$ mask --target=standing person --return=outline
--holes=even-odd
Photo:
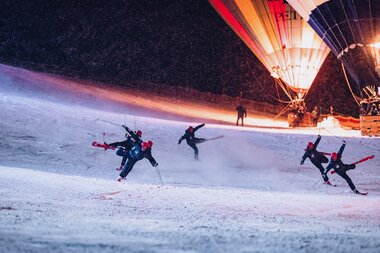
[[[121,182],[130,172],[133,168],[134,164],[138,161],[143,159],[144,158],[148,159],[151,164],[154,168],[158,166],[158,164],[151,154],[151,149],[153,145],[153,141],[147,141],[149,142],[136,143],[132,149],[128,151],[125,150],[126,154],[128,160],[122,170],[117,179],[117,181]]]
[[[331,158],[329,163],[324,172],[325,175],[332,169],[340,176],[344,179],[345,179],[352,191],[358,194],[363,194],[358,191],[350,178],[347,174],[346,172],[349,170],[355,169],[356,165],[354,164],[344,164],[341,160],[342,154],[344,150],[346,143],[344,140],[343,142],[338,152],[338,153],[333,152],[331,155]]]
[[[203,138],[196,138],[194,134],[196,131],[206,125],[205,124],[204,122],[203,124],[199,125],[196,127],[188,126],[190,127],[186,130],[184,135],[179,139],[178,144],[181,144],[182,140],[186,139],[187,144],[194,150],[194,159],[197,160],[198,160],[198,149],[196,145],[197,144],[205,141],[205,139]]]
[[[334,115],[334,110],[333,106],[330,106],[330,115]]]
[[[116,155],[121,156],[123,157],[119,168],[116,169],[118,170],[122,170],[126,162],[127,158],[127,152],[124,152],[131,150],[138,141],[141,140],[142,132],[141,130],[136,130],[138,131],[134,132],[133,133],[135,137],[132,137],[130,133],[128,131],[130,131],[129,127],[127,131],[127,132],[125,136],[127,139],[121,142],[117,142],[111,143],[108,145],[115,148],[118,148],[116,152]],[[126,128],[125,126],[122,127]]]
[[[319,115],[318,108],[316,105],[311,113],[313,124],[315,126],[317,126]]]
[[[309,158],[312,163],[313,164],[319,169],[323,179],[326,184],[331,185],[331,184],[328,177],[327,178],[327,174],[324,173],[325,170],[321,163],[327,163],[328,161],[327,157],[325,157],[323,153],[318,151],[316,149],[321,139],[321,135],[318,135],[318,137],[314,143],[310,142],[308,142],[307,146],[306,151],[303,156],[300,164],[303,165],[306,158]]]
[[[236,126],[238,126],[239,119],[241,119],[241,126],[244,126],[244,118],[247,117],[247,112],[245,107],[241,104],[239,104],[236,108],[237,113],[237,117]]]

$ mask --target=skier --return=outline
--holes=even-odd
[[[131,130],[125,126],[123,126],[127,131],[128,132],[124,135],[127,139],[121,142],[116,142],[108,144],[108,145],[112,147],[117,148],[116,155],[121,156],[123,157],[121,163],[120,167],[116,169],[118,170],[122,170],[126,162],[127,158],[126,153],[128,153],[124,151],[128,151],[132,149],[135,143],[139,140],[141,140],[142,132],[141,130],[137,130],[136,132],[131,132],[134,134],[129,133]]]
[[[328,162],[328,158],[324,156],[324,154],[316,149],[321,139],[321,135],[318,135],[318,137],[314,143],[310,142],[308,142],[307,146],[306,151],[303,156],[300,164],[303,165],[306,158],[309,158],[312,163],[319,169],[325,184],[331,185],[331,184],[328,177],[327,178],[327,174],[324,173],[325,170],[321,163],[326,163]]]
[[[194,150],[194,159],[197,160],[198,160],[198,149],[196,146],[196,144],[204,142],[207,139],[201,138],[197,138],[193,135],[196,131],[206,125],[205,124],[204,122],[203,124],[199,125],[196,127],[189,126],[184,135],[179,139],[178,144],[181,144],[182,140],[186,139],[187,144]]]
[[[344,179],[345,179],[352,191],[358,194],[362,194],[362,193],[358,191],[350,178],[347,174],[346,172],[349,170],[355,169],[356,165],[354,164],[344,164],[341,160],[342,154],[344,150],[346,143],[344,140],[343,142],[338,152],[338,153],[333,152],[331,155],[331,158],[329,163],[324,172],[325,175],[332,169],[339,175]]]
[[[239,119],[241,119],[241,126],[244,126],[244,118],[247,117],[247,112],[245,107],[241,104],[240,104],[235,108],[237,112],[237,117],[236,126],[238,126]]]
[[[121,182],[129,174],[133,167],[136,162],[143,159],[144,158],[148,159],[151,164],[154,168],[158,166],[158,164],[151,154],[151,151],[153,144],[152,140],[147,142],[135,143],[134,147],[130,150],[129,151],[125,150],[123,151],[127,157],[128,161],[127,161],[117,179],[117,181]]]

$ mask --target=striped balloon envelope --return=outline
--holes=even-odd
[[[314,30],[310,26],[286,1],[280,0],[209,0],[210,3],[225,21],[244,42],[262,63],[276,80],[282,80],[283,83],[297,94],[298,98],[302,98],[307,93],[330,50]]]
[[[361,92],[365,86],[369,85],[379,87],[380,67],[380,0],[286,0],[310,25],[318,34],[328,46],[336,57],[339,59],[349,74],[350,78],[346,79],[349,83],[353,83],[352,87],[356,94],[361,96]]]

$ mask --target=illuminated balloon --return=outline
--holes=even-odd
[[[298,93],[305,94],[310,87],[329,52],[328,48],[307,22],[298,15],[290,5],[281,0],[208,0],[226,22],[245,43],[270,72],[273,77],[279,78],[289,87]]]
[[[380,68],[380,0],[288,0],[287,2],[302,16],[319,35],[328,46],[334,54],[343,64],[345,68],[352,78],[354,82],[357,93],[361,91],[365,86],[370,85],[379,86]]]

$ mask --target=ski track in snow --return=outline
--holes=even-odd
[[[257,129],[208,124],[197,132],[196,136],[209,138],[224,134],[224,138],[198,145],[201,162],[193,161],[193,150],[184,142],[178,146],[177,141],[188,125],[199,125],[203,121],[182,122],[159,118],[160,112],[153,119],[149,113],[136,115],[126,113],[125,106],[75,91],[76,84],[36,73],[0,65],[0,117],[0,252],[380,252],[380,246],[380,155],[379,138],[360,137],[360,133],[336,128],[327,131],[316,129]],[[165,186],[161,187],[155,169],[145,160],[138,162],[123,184],[115,182],[118,173],[115,169],[122,160],[113,151],[90,147],[93,140],[103,142],[103,132],[107,142],[123,140],[125,129],[96,119],[122,124],[143,130],[143,140],[153,139],[153,155],[158,162]],[[318,149],[327,152],[337,151],[343,139],[348,142],[342,160],[348,164],[372,153],[375,159],[362,164],[348,173],[359,190],[369,192],[368,197],[352,194],[345,181],[336,175],[329,175],[330,179],[337,187],[323,186],[319,172],[307,159],[303,166],[299,165],[306,142],[315,140],[319,131],[323,136]]]

